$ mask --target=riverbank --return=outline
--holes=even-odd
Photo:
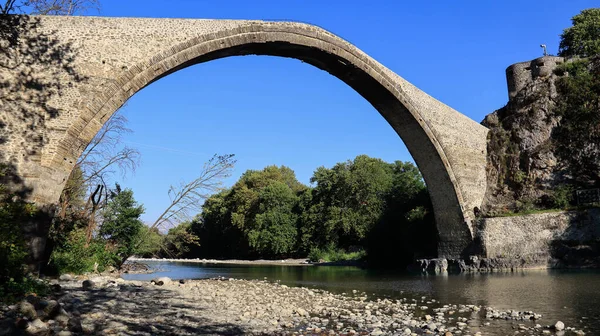
[[[83,281],[55,281],[53,286],[54,294],[44,300],[30,296],[27,302],[2,308],[3,317],[0,329],[0,335],[26,334],[39,335],[54,334],[64,336],[84,334],[113,335],[236,335],[240,334],[261,335],[339,334],[404,335],[487,335],[514,334],[515,330],[530,335],[541,335],[556,331],[556,327],[540,325],[542,316],[533,312],[500,311],[490,307],[441,303],[431,298],[389,300],[385,299],[374,299],[365,293],[356,290],[343,294],[334,294],[326,291],[299,287],[290,287],[274,282],[226,278],[185,281],[172,281],[167,278],[150,281],[126,281],[119,278],[98,277]],[[583,334],[566,326],[567,335]],[[557,322],[543,321],[553,325]],[[559,322],[558,329],[563,327]]]
[[[226,260],[210,259],[201,259],[197,258],[193,259],[170,259],[160,258],[162,259],[154,258],[138,258],[132,257],[127,260],[134,262],[142,263],[147,262],[178,262],[191,263],[214,264],[243,265],[253,265],[260,266],[271,265],[294,266],[360,266],[364,263],[358,260],[347,260],[331,262],[312,262],[305,258],[293,259],[269,260],[262,259],[256,260],[246,260],[230,259]]]

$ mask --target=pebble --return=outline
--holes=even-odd
[[[557,321],[554,326],[554,329],[558,331],[564,330],[565,328],[565,326],[563,322],[561,321]]]

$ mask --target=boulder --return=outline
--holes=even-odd
[[[85,290],[89,290],[93,289],[96,285],[93,280],[86,280],[82,282],[82,288]]]
[[[564,330],[565,328],[565,326],[563,322],[561,321],[557,321],[554,326],[554,329],[558,331]]]
[[[64,315],[61,311],[61,313],[54,318],[54,319],[56,322],[58,324],[63,327],[67,327],[70,319],[68,315],[65,313]]]
[[[50,301],[46,301],[45,307],[43,307],[42,311],[43,315],[40,317],[45,320],[54,318],[60,312],[61,308],[58,302],[54,300],[48,300]]]
[[[164,285],[168,285],[172,283],[172,280],[168,277],[159,277],[161,278],[156,278],[152,280],[151,281],[152,284],[160,286]]]
[[[33,320],[37,318],[37,313],[35,308],[34,305],[26,301],[23,301],[18,304],[16,308],[17,312],[23,316],[29,318],[27,319]]]
[[[78,318],[74,318],[76,317],[69,319],[68,323],[68,327],[69,331],[74,332],[82,332],[83,330],[81,322],[82,321]]]

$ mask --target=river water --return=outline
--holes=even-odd
[[[370,299],[383,298],[418,298],[425,297],[439,301],[439,305],[448,304],[472,304],[492,307],[504,310],[533,311],[544,316],[537,323],[544,325],[552,325],[559,320],[564,322],[566,326],[585,331],[586,335],[600,335],[600,270],[530,270],[506,273],[431,275],[410,274],[385,271],[367,270],[356,267],[330,266],[279,266],[275,265],[261,266],[212,264],[150,261],[149,266],[160,271],[150,274],[124,274],[123,278],[130,280],[148,280],[160,276],[167,276],[173,279],[198,279],[220,277],[243,279],[278,280],[289,286],[298,286],[323,289],[337,293],[346,293],[355,289],[366,292]],[[523,321],[495,321],[491,327],[497,330],[497,335],[513,334],[512,327]]]

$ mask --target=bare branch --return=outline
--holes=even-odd
[[[16,4],[16,0],[5,0],[3,5],[0,2],[0,14],[4,15],[13,13],[17,10],[18,6]]]
[[[231,170],[236,162],[233,158],[234,154],[230,154],[221,156],[214,155],[204,166],[198,178],[188,183],[183,183],[177,188],[171,186],[168,193],[171,200],[171,203],[157,219],[150,228],[156,228],[164,224],[173,224],[176,222],[182,222],[191,219],[191,215],[200,211],[202,203],[209,195],[222,189],[222,181],[230,175]]]
[[[31,14],[50,15],[79,15],[84,14],[90,11],[100,11],[100,0],[26,0],[24,4],[32,9]]]

